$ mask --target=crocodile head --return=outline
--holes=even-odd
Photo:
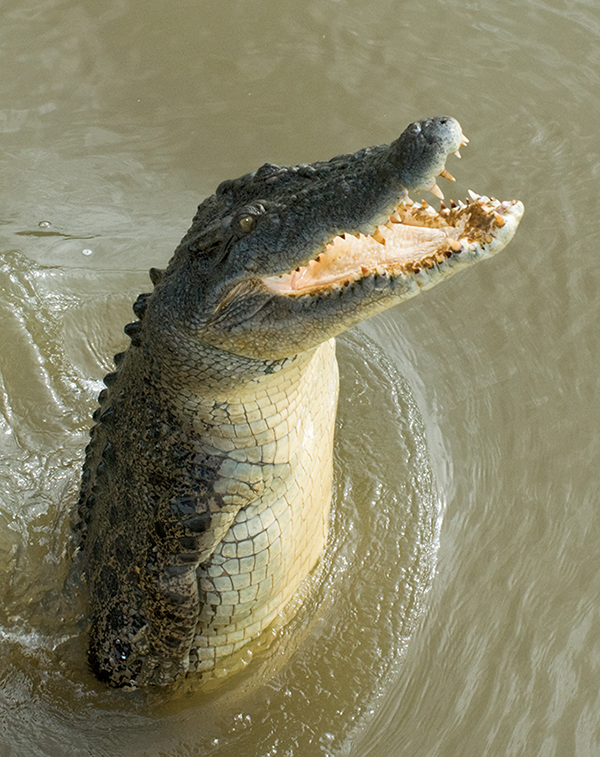
[[[263,360],[278,360],[311,348],[373,314],[410,297],[475,262],[494,255],[511,240],[524,210],[520,201],[502,202],[473,194],[469,202],[441,206],[439,213],[424,202],[416,205],[408,196],[409,191],[427,189],[442,197],[435,177],[452,178],[445,168],[446,158],[467,142],[457,121],[449,117],[437,117],[413,123],[394,142],[313,164],[284,167],[268,164],[241,178],[224,182],[199,208],[192,225],[164,272],[154,270],[155,295],[165,306],[156,301],[158,317],[203,343],[241,356]]]

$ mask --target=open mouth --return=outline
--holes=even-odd
[[[337,236],[309,263],[289,273],[261,279],[267,289],[278,294],[302,296],[345,287],[362,278],[379,275],[412,277],[424,272],[444,272],[445,268],[452,268],[462,259],[492,255],[507,244],[514,232],[523,212],[523,205],[517,201],[503,202],[470,192],[471,197],[464,202],[451,202],[448,208],[442,201],[439,212],[425,202],[418,204],[407,197],[402,200],[384,224],[380,225],[370,234],[344,234]]]

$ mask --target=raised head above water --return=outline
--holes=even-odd
[[[510,242],[524,210],[518,201],[502,202],[473,194],[471,200],[435,210],[424,202],[415,205],[408,192],[427,189],[441,196],[436,177],[452,178],[445,168],[446,158],[468,142],[455,118],[438,117],[411,124],[395,142],[314,164],[283,167],[267,164],[251,174],[223,183],[202,205],[165,271],[151,270],[154,291],[140,296],[133,309],[140,320],[125,327],[132,346],[115,357],[117,372],[107,375],[84,467],[80,507],[80,540],[91,600],[90,662],[96,674],[113,685],[167,684],[191,670],[208,676],[215,666],[256,639],[274,620],[318,560],[325,542],[331,491],[332,440],[337,396],[337,373],[332,338],[354,324],[433,285],[474,262],[492,256]]]
[[[435,177],[444,174],[446,157],[467,142],[456,119],[443,117],[411,124],[395,142],[335,158],[328,162],[287,167],[265,164],[256,173],[222,183],[215,194],[201,205],[192,226],[176,252],[159,287],[177,294],[183,324],[197,328],[203,342],[241,355],[261,359],[275,359],[301,352],[347,329],[351,325],[434,284],[449,273],[496,252],[511,238],[522,212],[520,203],[503,204],[477,198],[467,207],[458,206],[436,212],[428,206],[414,206],[407,192],[427,188],[440,193]]]

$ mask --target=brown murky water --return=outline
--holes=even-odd
[[[598,123],[600,119],[600,7],[595,0],[407,0],[281,0],[216,2],[107,0],[5,0],[0,8],[0,194],[0,756],[348,756],[361,757],[597,756],[600,752],[600,390],[600,216]],[[201,200],[219,184],[269,161],[286,163],[315,160],[393,139],[412,119],[444,112],[458,117],[472,142],[450,169],[457,177],[455,197],[468,189],[525,201],[526,215],[515,241],[499,257],[370,322],[345,337],[339,349],[343,379],[336,458],[336,486],[331,543],[307,601],[295,619],[245,671],[215,691],[113,692],[96,683],[85,667],[81,596],[68,577],[68,514],[76,496],[81,458],[98,383],[121,345],[133,298],[148,287],[147,268],[166,262]]]

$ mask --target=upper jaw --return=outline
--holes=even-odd
[[[317,287],[317,292],[329,286],[342,285],[363,275],[368,275],[388,266],[393,271],[422,267],[418,262],[422,257],[427,268],[427,252],[448,257],[460,250],[458,235],[460,229],[454,229],[448,213],[438,215],[438,224],[434,222],[435,211],[427,205],[428,213],[426,220],[420,217],[408,195],[409,189],[427,189],[442,201],[444,196],[436,180],[439,175],[450,181],[456,180],[445,168],[446,158],[453,152],[460,158],[459,148],[469,143],[458,121],[450,117],[438,117],[409,125],[398,139],[386,148],[387,159],[397,164],[400,169],[401,181],[398,194],[390,206],[389,197],[386,205],[368,221],[355,228],[347,228],[333,236],[292,270],[263,278],[262,282],[267,289],[279,293],[297,293]],[[406,228],[414,225],[414,218],[417,226],[433,229],[437,224],[438,229],[406,235]],[[379,245],[387,246],[391,254],[383,255]],[[493,210],[497,211],[501,203],[495,203]],[[422,173],[426,165],[429,172]],[[401,231],[397,224],[403,224]]]
[[[410,125],[397,139],[389,145],[387,159],[399,171],[400,180],[407,190],[427,188],[432,190],[439,197],[442,192],[436,187],[435,176],[444,175],[445,160],[452,152],[460,157],[460,148],[468,142],[458,121],[454,118],[446,116],[426,119]]]

